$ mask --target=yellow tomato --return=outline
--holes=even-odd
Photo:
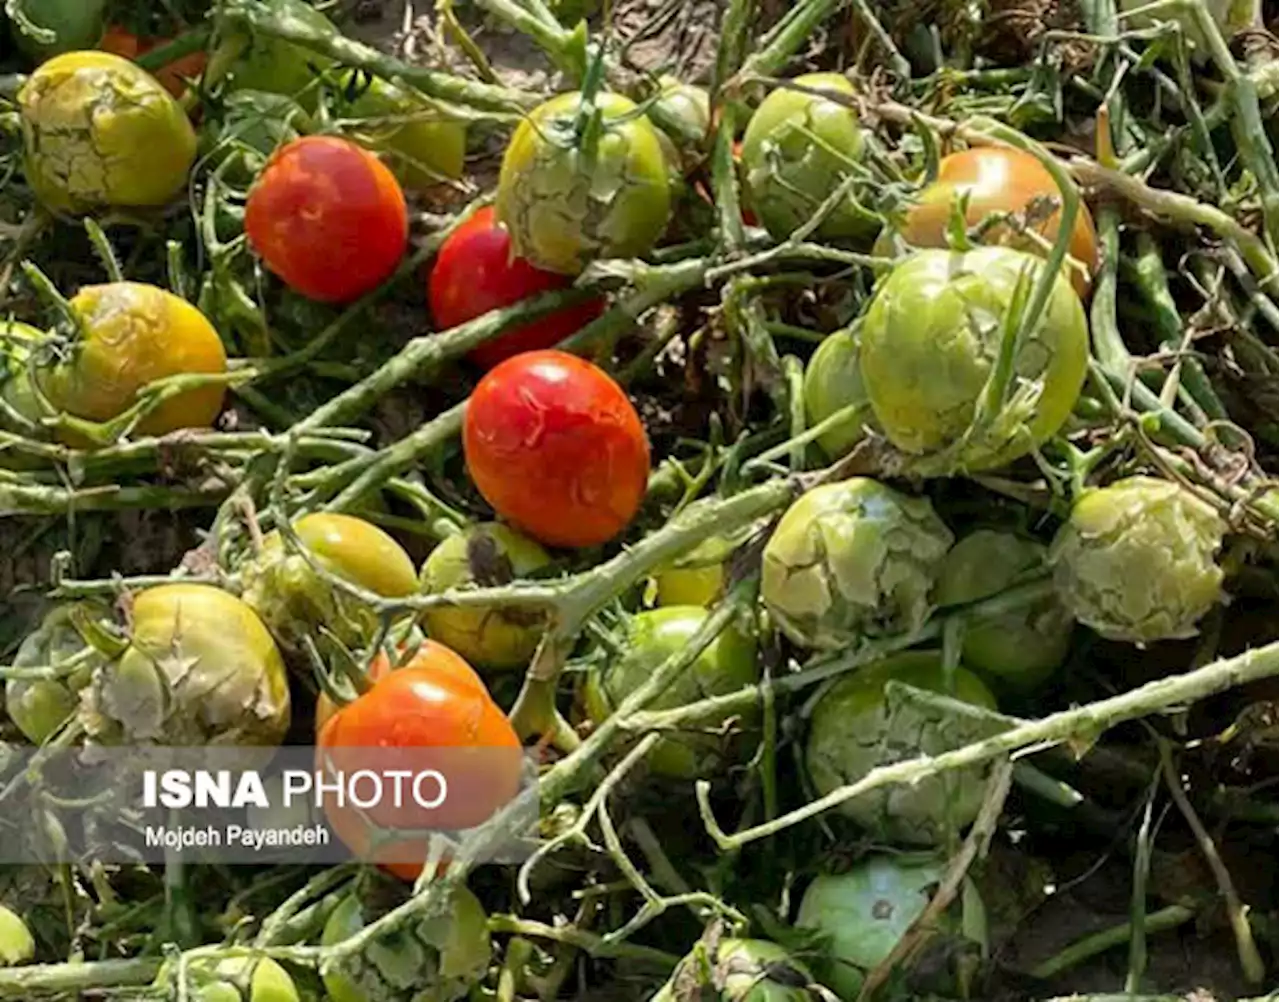
[[[53,210],[81,213],[99,206],[154,207],[169,203],[184,189],[196,152],[196,135],[184,110],[156,79],[127,59],[97,50],[61,54],[41,65],[25,82],[17,95],[25,149],[25,176],[40,199]]]
[[[156,380],[181,374],[222,374],[226,368],[226,356],[220,338],[205,316],[184,300],[157,287],[141,283],[119,282],[83,288],[70,302],[83,325],[86,337],[74,346],[66,360],[40,373],[40,387],[54,407],[78,418],[101,422],[117,417],[135,403],[138,391]],[[222,384],[213,383],[188,390],[159,405],[137,424],[137,435],[160,435],[180,428],[209,427],[221,410],[225,389]]]

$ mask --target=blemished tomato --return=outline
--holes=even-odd
[[[169,38],[141,37],[118,25],[110,25],[97,46],[103,51],[133,60],[173,40]],[[207,54],[202,50],[182,56],[155,71],[153,76],[175,97],[181,97],[186,91],[188,79],[194,79],[202,74],[207,64]]]
[[[909,212],[901,234],[908,244],[918,247],[945,248],[948,225],[954,199],[966,191],[969,199],[965,218],[966,226],[975,226],[991,213],[1025,212],[1034,200],[1046,197],[1061,201],[1061,193],[1051,174],[1033,154],[1005,147],[977,147],[947,155],[940,163],[937,180],[926,188]],[[1070,268],[1071,282],[1082,299],[1087,296],[1098,261],[1096,230],[1088,207],[1080,202],[1068,250],[1079,266]],[[988,244],[1005,244],[1031,253],[1045,254],[1039,243],[1013,233],[1006,225],[992,226],[981,239]],[[1033,231],[1051,244],[1057,239],[1062,212],[1057,210],[1042,219]]]
[[[155,286],[130,281],[83,287],[69,303],[82,324],[86,335],[65,360],[38,371],[37,381],[52,406],[77,417],[102,423],[116,417],[135,404],[138,391],[158,379],[183,374],[222,374],[226,368],[226,354],[219,336],[201,312],[181,298]],[[191,389],[162,403],[141,420],[134,431],[139,435],[161,435],[181,428],[210,427],[221,408],[226,388],[218,382]]]
[[[484,682],[468,662],[454,651],[442,644],[432,640],[426,640],[415,650],[413,657],[397,670],[419,669],[431,671],[448,677],[462,684],[472,685],[488,696]],[[315,727],[318,733],[339,708],[327,694],[322,693],[317,700]],[[369,665],[367,675],[369,682],[375,684],[392,670],[392,664],[385,652],[379,652]]]
[[[562,351],[548,350],[519,354],[495,367],[479,382],[468,404],[462,432],[466,466],[476,486],[495,511],[539,541],[553,546],[584,547],[604,543],[618,535],[634,517],[646,490],[650,459],[649,444],[639,416],[620,386],[592,363]]]
[[[249,195],[244,223],[249,242],[268,267],[290,287],[308,298],[327,303],[347,303],[376,288],[394,272],[408,245],[408,218],[404,194],[391,171],[374,155],[348,140],[330,136],[306,136],[284,145],[271,157]]]
[[[448,789],[443,803],[431,810],[406,797],[398,807],[390,797],[361,811],[327,798],[324,808],[334,831],[353,852],[408,880],[416,879],[426,855],[426,842],[422,838],[374,841],[374,835],[401,829],[463,830],[481,824],[518,793],[522,771],[522,745],[510,722],[485,689],[458,669],[451,653],[435,647],[410,666],[387,672],[367,691],[326,720],[317,736],[317,768],[350,775],[362,768],[407,768],[416,773],[435,768],[447,777]]]
[[[474,213],[444,241],[428,278],[428,296],[431,312],[439,329],[450,329],[489,312],[550,291],[571,287],[571,277],[539,269],[513,253],[509,234],[490,205]],[[487,369],[521,352],[552,347],[600,315],[605,302],[602,297],[547,315],[514,328],[473,350],[468,357],[476,364]]]

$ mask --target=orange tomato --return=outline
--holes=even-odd
[[[648,483],[650,450],[641,420],[623,389],[603,371],[577,356],[553,349],[518,354],[490,370],[477,386],[468,403],[464,421],[463,444],[467,469],[478,490],[499,514],[537,540],[553,546],[582,547],[602,544],[618,535],[637,513]]]
[[[403,257],[408,243],[408,217],[404,194],[392,173],[376,156],[348,140],[332,136],[304,136],[281,147],[272,156],[251,191],[246,208],[245,229],[251,246],[261,257],[268,268],[294,290],[311,299],[329,303],[347,303],[376,288],[393,273]]]
[[[181,97],[186,91],[186,80],[196,78],[202,74],[207,64],[207,53],[201,50],[179,58],[152,72],[157,80],[175,97]],[[141,38],[118,25],[110,25],[98,45],[100,50],[132,60],[174,40],[170,38]]]
[[[472,671],[452,652],[435,643],[422,646],[410,666],[383,672],[372,688],[325,720],[317,738],[317,769],[332,777],[337,771],[349,776],[364,768],[385,774],[393,768],[418,773],[435,768],[448,779],[442,803],[429,809],[408,795],[397,805],[389,794],[363,810],[349,802],[339,805],[334,797],[325,797],[325,813],[335,833],[355,854],[409,881],[420,875],[428,848],[425,838],[394,838],[397,829],[463,830],[482,824],[519,792],[523,763],[522,744],[507,718]],[[427,798],[440,791],[434,782],[424,791]]]
[[[1019,150],[1002,147],[976,147],[948,155],[940,161],[938,179],[923,191],[909,212],[901,236],[914,247],[944,248],[953,200],[964,191],[970,194],[965,219],[967,226],[977,225],[991,212],[1024,212],[1036,198],[1047,197],[1061,200],[1061,194],[1051,174],[1036,156]],[[1069,246],[1069,255],[1083,267],[1071,267],[1071,282],[1082,299],[1087,297],[1098,262],[1097,235],[1088,207],[1080,202]],[[1007,226],[997,225],[988,230],[983,239],[984,244],[1005,244],[1044,256],[1039,243],[1013,234]],[[1058,209],[1036,227],[1035,232],[1050,244],[1057,239],[1061,213]]]

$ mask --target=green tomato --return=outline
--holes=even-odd
[[[94,48],[101,40],[105,27],[106,0],[6,0],[4,6],[9,14],[11,33],[19,51],[32,61],[38,63],[62,53]],[[55,37],[51,41],[38,37],[40,32],[52,32]]]
[[[678,1002],[695,999],[704,1002],[822,1002],[828,997],[816,983],[808,968],[780,946],[769,941],[731,938],[718,941],[711,952],[701,942],[678,966],[670,979],[649,1002]]]
[[[0,905],[0,962],[7,966],[14,966],[30,961],[35,956],[35,941],[25,922],[13,911],[4,905]]]
[[[173,746],[200,745],[273,746],[279,744],[290,724],[290,697],[283,660],[269,632],[249,605],[227,592],[205,584],[177,583],[155,586],[137,594],[132,604],[129,645],[117,659],[95,672],[82,700],[80,715],[90,736],[102,744],[151,743]]]
[[[828,937],[828,950],[831,960],[827,981],[842,997],[853,998],[861,991],[865,972],[873,969],[890,954],[911,924],[921,915],[931,899],[931,888],[941,880],[944,866],[931,859],[878,855],[862,860],[846,873],[818,876],[811,882],[801,901],[795,924],[800,927],[812,929]]]
[[[490,939],[484,907],[469,889],[460,886],[455,892],[449,915],[417,920],[373,941],[359,954],[321,963],[321,977],[331,1002],[379,1002],[396,999],[448,1002],[465,997],[486,971],[490,960]],[[322,933],[321,944],[328,947],[348,939],[365,927],[362,905],[354,894],[342,901],[329,917]]]
[[[90,622],[107,614],[105,607],[89,603],[69,603],[56,606],[46,614],[37,630],[24,639],[14,659],[13,666],[21,668],[70,666],[69,672],[54,679],[9,678],[5,684],[5,707],[10,718],[28,740],[40,745],[74,715],[79,704],[79,694],[89,683],[95,669],[107,662],[107,657],[93,649],[86,637]]]
[[[483,523],[445,539],[432,551],[422,567],[421,586],[426,594],[438,594],[448,590],[503,585],[535,574],[550,566],[553,559],[538,543],[499,523]],[[545,623],[543,617],[516,608],[438,607],[425,610],[421,619],[428,636],[451,648],[472,664],[493,669],[521,668],[527,665],[540,641]]]
[[[577,275],[595,258],[640,258],[652,248],[667,226],[671,200],[667,161],[655,129],[632,102],[619,94],[600,93],[595,101],[598,123],[583,125],[580,93],[574,92],[559,95],[536,108],[518,126],[503,157],[495,206],[499,218],[510,232],[515,254],[546,270]],[[594,153],[584,146],[584,133],[596,132]]]
[[[841,330],[828,335],[815,351],[806,367],[803,385],[803,394],[806,412],[811,428],[848,407],[855,408],[852,413],[818,437],[817,442],[829,459],[835,460],[847,455],[865,435],[865,429],[874,419],[860,370],[857,336],[851,330]]]
[[[858,780],[878,766],[920,755],[938,754],[964,743],[960,727],[936,720],[917,708],[905,706],[891,715],[884,686],[894,680],[925,691],[951,695],[953,699],[994,710],[995,699],[977,676],[960,667],[954,672],[954,692],[947,694],[947,678],[937,651],[907,651],[878,661],[844,676],[821,697],[813,709],[805,752],[805,765],[819,796]],[[936,844],[946,839],[952,826],[964,827],[976,817],[985,787],[982,767],[944,773],[913,784],[890,784],[843,802],[837,809],[877,836],[908,844]]]
[[[195,1002],[299,1002],[300,996],[291,976],[279,963],[268,957],[231,957],[214,963],[198,960],[187,967],[187,986]],[[173,990],[175,974],[174,966],[167,960],[161,967],[153,984],[157,988]]]
[[[921,626],[930,612],[929,596],[944,557],[954,539],[927,499],[907,497],[869,478],[854,478],[812,489],[793,504],[779,522],[764,551],[761,596],[777,626],[797,645],[821,649],[841,649],[870,636],[908,632]]]
[[[673,173],[682,176],[702,146],[710,128],[710,96],[704,88],[684,83],[673,76],[664,76],[658,79],[658,93],[647,105],[646,114],[653,123]],[[682,150],[688,151],[689,157],[682,155]]]
[[[1069,521],[1061,529],[1051,548],[1056,587],[1076,619],[1107,638],[1141,644],[1196,635],[1196,624],[1221,597],[1222,571],[1215,559],[1227,528],[1212,507],[1179,485],[1153,477],[1135,476],[1083,494],[1074,504]]]
[[[165,206],[184,190],[196,153],[196,135],[184,110],[156,79],[126,59],[104,52],[68,52],[46,61],[25,81],[18,94],[26,179],[42,202],[55,211],[82,212],[105,207],[140,208]]]
[[[333,61],[303,47],[264,33],[253,33],[237,29],[226,31],[220,45],[211,58],[208,73],[209,79],[220,79],[227,74],[231,89],[259,91],[294,97],[308,113],[317,109],[319,90],[313,84],[318,73],[331,68]],[[273,6],[280,13],[321,34],[333,34],[338,30],[329,19],[304,0],[273,0]]]
[[[640,613],[630,619],[622,654],[589,675],[584,688],[584,701],[589,716],[597,723],[604,721],[630,693],[646,681],[665,660],[683,650],[709,615],[706,609],[693,606],[670,606]],[[714,696],[735,692],[759,681],[755,637],[732,625],[717,637],[672,684],[648,705],[650,709],[671,709]],[[723,742],[702,732],[665,736],[650,753],[647,763],[656,774],[688,780],[708,775],[724,767]],[[716,725],[717,720],[700,723],[699,731]]]
[[[416,100],[406,91],[378,78],[373,78],[361,95],[344,110],[344,116],[368,119],[357,126],[353,138],[367,148],[383,155],[400,182],[408,188],[426,188],[445,180],[456,180],[463,175],[467,132],[465,123],[450,118],[425,102]]]
[[[659,606],[710,606],[723,590],[726,578],[726,566],[738,544],[732,538],[712,537],[699,544],[689,552],[656,568],[653,576],[654,596]]]
[[[1014,354],[1013,400],[985,431],[971,433],[978,403],[999,353],[1007,319],[1020,280],[1026,278],[1029,293],[1044,272],[1040,258],[1004,247],[983,247],[963,254],[935,249],[920,251],[896,267],[878,289],[861,327],[860,362],[866,389],[877,420],[894,446],[915,456],[947,451],[945,472],[986,470],[1002,466],[1026,454],[1057,432],[1071,413],[1083,384],[1088,364],[1088,331],[1083,307],[1065,275],[1058,275],[1039,323],[1025,338]]]
[[[839,187],[863,156],[864,138],[855,112],[842,104],[781,86],[764,99],[750,120],[743,138],[741,156],[750,208],[774,238],[781,241],[812,218],[819,206]],[[880,218],[861,206],[852,190],[825,218],[815,232],[822,239],[856,239],[870,236],[880,227]],[[833,72],[799,76],[793,81],[801,86],[853,95],[855,90],[846,78]]]
[[[260,552],[243,566],[244,600],[261,618],[287,651],[303,650],[305,636],[313,637],[324,651],[328,649],[318,631],[322,625],[348,648],[358,648],[371,641],[379,626],[379,612],[355,596],[341,591],[313,568],[306,555],[286,550],[278,531],[266,536]],[[417,577],[412,561],[396,541],[382,529],[363,519],[343,514],[315,513],[300,518],[292,528],[318,565],[333,576],[386,598],[401,598],[417,592]]]
[[[1065,661],[1073,630],[1073,618],[1055,593],[1014,610],[971,619],[965,626],[962,657],[966,665],[1017,691],[1031,689],[1045,681]],[[933,597],[940,607],[976,602],[1000,593],[1020,581],[1047,570],[1047,550],[1043,545],[1008,532],[978,529],[953,546],[943,564]]]

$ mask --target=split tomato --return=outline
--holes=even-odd
[[[330,136],[306,136],[284,145],[271,157],[249,196],[244,223],[249,242],[270,270],[296,291],[319,302],[347,303],[376,288],[393,273],[405,253],[408,240],[408,218],[404,193],[390,170],[374,155],[348,140]]]
[[[326,773],[352,775],[365,768],[388,776],[393,769],[418,774],[434,769],[444,775],[448,785],[428,784],[423,797],[440,797],[439,806],[427,807],[406,793],[398,803],[390,793],[366,809],[326,798],[325,811],[333,830],[353,852],[410,881],[419,875],[428,848],[422,836],[394,838],[395,830],[463,830],[482,824],[519,792],[523,762],[522,745],[510,722],[479,679],[457,655],[438,644],[423,644],[410,664],[395,670],[374,664],[371,674],[379,674],[371,689],[323,720],[317,739],[317,769]]]
[[[495,309],[511,306],[525,299],[573,285],[571,277],[541,270],[513,253],[509,231],[498,221],[493,207],[479,209],[444,241],[428,279],[429,306],[438,328],[442,330],[458,326]],[[512,328],[500,337],[475,348],[468,357],[480,367],[489,368],[520,352],[552,347],[600,315],[605,305],[602,297],[567,308]]]
[[[977,147],[954,153],[942,159],[936,181],[926,188],[909,212],[901,234],[908,244],[918,247],[944,248],[954,199],[963,194],[968,195],[965,223],[972,228],[993,213],[1027,213],[1038,199],[1062,199],[1056,181],[1036,156],[1019,150],[1000,147]],[[1088,208],[1081,201],[1067,250],[1076,263],[1071,272],[1072,285],[1082,298],[1087,296],[1098,261],[1096,230]],[[1007,226],[996,224],[982,237],[985,244],[1004,244],[1033,253],[1043,254],[1040,243],[1011,231]],[[1061,212],[1056,210],[1031,227],[1041,239],[1053,243],[1058,235]]]
[[[581,548],[604,543],[620,533],[637,512],[648,483],[650,448],[640,418],[621,387],[595,365],[563,351],[549,350],[520,354],[496,366],[479,382],[468,404],[462,435],[467,469],[482,495],[499,514],[544,544]]]

